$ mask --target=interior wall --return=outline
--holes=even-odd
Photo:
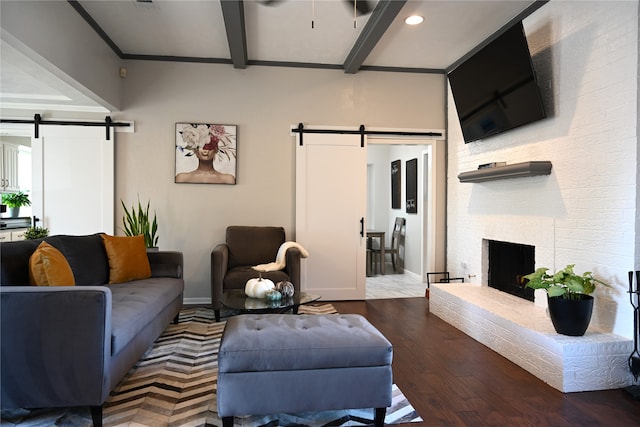
[[[473,275],[476,282],[486,284],[486,273],[483,263],[482,239],[491,239],[536,245],[536,267],[547,267],[554,271],[574,263],[578,272],[591,271],[611,284],[611,288],[600,287],[596,294],[593,325],[627,337],[632,337],[633,323],[628,296],[627,272],[638,264],[636,248],[637,237],[638,99],[638,2],[610,1],[584,2],[577,9],[573,3],[552,0],[523,22],[549,117],[543,121],[481,141],[464,144],[453,99],[448,95],[448,263],[448,268],[455,276]],[[548,159],[554,165],[550,176],[504,180],[473,184],[458,182],[458,173],[476,169],[479,164],[497,161],[516,162]]]
[[[118,134],[116,142],[116,198],[131,204],[139,196],[143,202],[149,199],[158,216],[161,249],[183,251],[185,260],[186,298],[192,302],[207,302],[210,297],[210,252],[216,244],[224,241],[224,230],[229,225],[283,225],[287,231],[287,238],[294,239],[295,185],[295,139],[290,133],[290,127],[299,123],[336,126],[426,129],[444,129],[444,76],[439,74],[413,74],[363,71],[351,76],[340,71],[274,67],[251,67],[239,71],[228,65],[176,63],[145,61],[128,61],[128,78],[124,82],[124,110],[113,119],[135,120],[135,134]],[[237,185],[174,184],[174,130],[176,122],[237,124]],[[117,228],[122,214],[117,202]],[[326,209],[340,209],[338,205]]]
[[[119,72],[121,61],[111,49],[71,6],[68,2],[56,1],[28,1],[0,1],[0,18],[2,30],[2,39],[73,87],[101,104],[110,106],[112,110],[121,108],[121,94],[122,88]]]

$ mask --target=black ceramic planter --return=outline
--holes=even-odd
[[[583,336],[589,325],[593,309],[593,297],[589,295],[580,295],[581,298],[577,300],[570,300],[559,297],[548,297],[548,303],[549,313],[556,332],[570,336]]]

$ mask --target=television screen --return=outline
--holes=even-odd
[[[520,21],[447,74],[461,125],[465,143],[488,137],[541,119],[546,117],[532,64],[524,30]]]

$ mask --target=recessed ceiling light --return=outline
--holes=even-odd
[[[405,23],[409,25],[416,25],[422,23],[424,20],[425,19],[421,16],[417,15],[413,15],[411,16],[410,16],[405,19]]]

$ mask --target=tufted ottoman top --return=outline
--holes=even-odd
[[[383,366],[392,364],[392,344],[362,316],[353,314],[307,315],[275,314],[248,314],[233,317],[227,321],[220,346],[218,361],[218,372],[284,371],[329,368]]]

